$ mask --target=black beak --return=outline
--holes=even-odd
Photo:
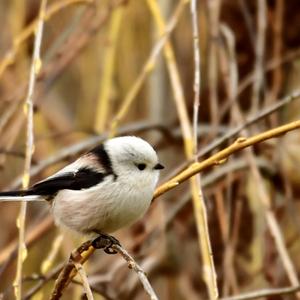
[[[157,163],[154,167],[155,170],[159,170],[164,169],[164,166],[159,163]]]

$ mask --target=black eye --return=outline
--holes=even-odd
[[[137,168],[142,171],[143,170],[146,168],[146,164],[142,163],[138,164],[137,163]]]

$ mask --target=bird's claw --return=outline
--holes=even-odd
[[[118,252],[111,247],[114,245],[116,245],[121,246],[120,242],[117,239],[110,235],[104,234],[99,234],[99,236],[95,239],[92,242],[93,247],[96,249],[103,249],[105,253],[110,254],[115,254]]]

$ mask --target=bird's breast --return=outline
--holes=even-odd
[[[150,205],[152,199],[154,188],[150,185],[146,186],[137,182],[133,183],[110,179],[92,188],[84,190],[64,190],[59,192],[53,204],[53,212],[56,222],[78,232],[87,233],[95,230],[106,233],[110,233],[115,231],[132,223],[142,216],[146,212]]]

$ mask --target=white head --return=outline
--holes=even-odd
[[[132,136],[125,136],[111,139],[104,143],[105,150],[107,151],[111,160],[114,171],[118,177],[122,180],[134,181],[142,186],[148,185],[150,187],[154,189],[157,183],[159,175],[159,170],[164,167],[159,163],[157,155],[152,146],[147,142],[140,138]]]

